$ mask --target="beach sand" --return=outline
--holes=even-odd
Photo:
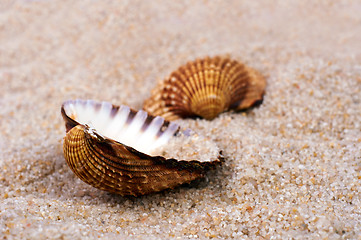
[[[158,1],[135,1],[5,0],[0,6],[0,238],[5,239],[188,239],[230,239],[361,239],[361,1]],[[176,189],[138,198],[120,196],[101,191],[86,184],[76,177],[64,160],[62,145],[65,129],[60,110],[62,102],[69,99],[95,99],[140,109],[154,86],[182,64],[199,57],[225,55],[243,62],[261,72],[267,79],[266,95],[260,106],[243,113],[224,113],[212,121],[202,120],[187,120],[194,130],[213,139],[225,155],[224,165],[208,173],[205,179]]]

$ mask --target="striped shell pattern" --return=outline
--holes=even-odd
[[[246,109],[262,101],[266,82],[263,76],[255,70],[237,61],[216,56],[212,58],[208,57],[189,62],[175,71],[167,78],[159,83],[153,91],[151,95],[144,103],[143,109],[153,115],[161,116],[170,121],[180,118],[197,117],[205,118],[209,120],[213,119],[223,112],[231,109],[238,110]]]
[[[116,106],[106,102],[98,102],[91,100],[69,100],[62,105],[61,112],[64,119],[67,133],[64,139],[63,150],[66,161],[74,173],[83,181],[102,190],[123,195],[139,196],[173,188],[180,185],[203,177],[207,170],[219,164],[219,160],[204,162],[194,160],[190,161],[185,161],[173,159],[167,159],[161,156],[151,156],[151,150],[165,144],[180,133],[180,126],[174,122],[169,122],[158,116],[154,117],[141,110],[135,111],[126,106]]]

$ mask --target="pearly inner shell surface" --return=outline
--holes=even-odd
[[[161,116],[170,121],[180,118],[195,117],[201,117],[209,120],[213,119],[223,112],[231,109],[238,110],[242,110],[250,107],[258,102],[262,101],[266,84],[264,77],[255,70],[237,61],[216,56],[212,58],[208,57],[189,62],[175,71],[167,78],[158,84],[144,104],[143,109],[152,114]]]
[[[161,117],[150,116],[144,111],[135,111],[126,106],[115,106],[106,102],[98,102],[91,100],[76,100],[64,102],[61,111],[66,124],[67,133],[64,139],[64,155],[68,164],[75,174],[87,183],[97,188],[122,195],[132,195],[137,196],[172,188],[204,176],[205,171],[220,163],[219,158],[219,150],[215,145],[213,150],[204,155],[208,161],[203,162],[190,159],[186,161],[180,161],[172,158],[168,159],[163,156],[150,156],[149,154],[157,154],[156,149],[160,148],[162,153],[166,152],[165,146],[175,140],[186,139],[198,140],[199,136],[188,130],[182,130],[178,124],[166,121]],[[205,141],[201,137],[199,141]]]

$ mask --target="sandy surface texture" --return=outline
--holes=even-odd
[[[117,239],[121,238],[138,239],[205,239],[209,238],[222,239],[361,239],[361,2],[357,0],[323,1],[131,1],[4,0],[0,5],[0,239]],[[268,83],[263,104],[259,107],[244,113],[224,113],[212,121],[200,120],[185,120],[193,129],[215,141],[226,157],[224,165],[209,173],[205,179],[183,187],[140,198],[122,197],[98,190],[84,183],[75,176],[64,160],[62,146],[65,129],[59,110],[63,101],[77,98],[102,100],[139,109],[158,80],[163,79],[182,64],[207,55],[228,55],[260,71],[266,78]]]

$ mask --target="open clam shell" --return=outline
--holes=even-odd
[[[135,111],[126,106],[115,106],[106,102],[98,102],[90,100],[69,100],[62,105],[61,112],[65,122],[67,134],[64,139],[63,149],[65,158],[69,166],[76,175],[85,182],[100,189],[122,195],[130,195],[137,196],[156,192],[175,187],[184,183],[188,183],[203,176],[206,171],[220,163],[218,159],[219,151],[213,160],[206,162],[202,162],[194,160],[184,161],[173,159],[167,159],[161,156],[150,156],[153,150],[163,146],[174,139],[181,137],[186,138],[191,137],[190,131],[181,131],[179,124],[166,121],[161,117],[154,117],[149,115],[144,111]]]
[[[144,103],[143,109],[154,115],[161,116],[170,121],[180,118],[195,117],[200,117],[211,120],[223,112],[231,109],[238,110],[242,110],[251,107],[256,103],[262,101],[266,84],[265,78],[255,70],[237,61],[216,56],[212,58],[208,57],[189,62],[175,71],[167,78],[158,84],[156,88],[152,91],[152,95]]]

